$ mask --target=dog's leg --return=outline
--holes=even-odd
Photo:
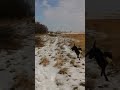
[[[107,82],[108,81],[109,81],[105,72],[105,68],[104,67],[103,72],[104,76]]]
[[[77,54],[77,59],[78,57],[80,61],[80,59],[79,54],[78,56]]]

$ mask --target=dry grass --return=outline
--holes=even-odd
[[[78,87],[74,87],[73,90],[78,90]]]
[[[79,64],[74,61],[76,60],[72,60],[71,59],[70,64],[77,68],[77,67],[81,67],[80,66]]]
[[[80,85],[81,86],[85,86],[85,82],[81,82]]]
[[[15,28],[9,25],[4,25],[6,26],[0,26],[0,49],[11,50],[16,49],[20,49],[22,46],[22,42],[23,36],[20,35],[15,32],[17,30],[13,29]]]
[[[63,60],[61,59],[57,59],[56,63],[55,63],[54,67],[60,68],[63,64]]]
[[[34,23],[33,23],[31,18],[30,17],[28,18],[22,18],[21,20],[17,19],[11,19],[13,20],[9,19],[1,19],[0,22],[0,49],[11,50],[13,50],[14,48],[14,50],[22,48],[23,44],[22,46],[23,40],[26,36],[22,35],[21,35],[18,33],[16,32],[20,32],[19,31],[21,28],[21,32],[24,28],[30,28],[30,24],[33,29],[34,27]],[[27,23],[29,19],[29,24],[27,24]],[[26,24],[24,27],[23,24]],[[20,26],[21,25],[23,26]]]
[[[43,45],[44,47],[43,42],[40,37],[35,37],[35,47],[43,47]]]
[[[68,68],[61,68],[58,73],[61,74],[67,74],[68,70]]]
[[[23,73],[18,73],[20,74],[17,74],[15,78],[15,82],[11,89],[12,90],[33,90],[35,88],[34,81],[34,77],[32,78],[28,78],[28,76],[27,75]]]
[[[75,60],[71,60],[70,63],[71,64],[74,66],[75,64]]]
[[[53,33],[49,33],[51,34],[47,34],[52,37],[56,37],[57,35]]]
[[[50,65],[48,64],[50,63],[49,60],[45,57],[43,58],[42,58],[41,62],[38,64],[42,65],[41,64],[44,66]]]
[[[76,40],[70,42],[70,46],[73,46],[75,42],[76,46],[77,46],[82,48],[84,52],[85,48],[85,34],[64,34],[63,37],[71,38],[71,40],[74,39]]]
[[[54,66],[54,67],[61,68],[61,67],[64,63],[64,60],[63,60],[61,55],[58,55],[57,58],[56,62]]]

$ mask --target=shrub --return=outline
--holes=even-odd
[[[44,25],[39,23],[40,22],[36,22],[35,25],[35,34],[43,34],[48,33],[48,29],[47,26]]]
[[[35,37],[35,47],[42,47],[43,45],[43,43],[41,42],[43,42],[40,37]]]

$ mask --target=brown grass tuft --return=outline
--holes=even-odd
[[[42,59],[40,63],[39,62],[40,66],[42,63],[44,67],[45,66],[49,65],[49,60],[45,57],[43,58]]]
[[[68,68],[61,68],[59,72],[57,73],[62,74],[67,74],[68,70]]]
[[[63,64],[63,60],[59,59],[58,58],[54,66],[55,67],[56,67],[60,68]]]
[[[28,76],[26,74],[22,73],[21,74],[17,74],[15,78],[15,82],[11,89],[16,90],[33,90],[35,87],[34,82],[34,78],[32,79],[33,78],[28,78]]]
[[[43,47],[43,45],[44,47],[43,42],[40,37],[35,37],[35,46],[38,47]]]
[[[54,66],[55,67],[60,68],[62,66],[64,62],[62,58],[61,59],[61,55],[58,55],[56,62]],[[60,51],[57,52],[60,53]]]
[[[70,63],[71,64],[74,66],[75,64],[75,60],[71,60]]]
[[[81,34],[77,33],[79,34],[64,34],[63,37],[66,37],[72,39],[70,40],[74,39],[74,41],[74,42],[73,41],[71,41],[71,45],[75,44],[73,43],[75,42],[76,45],[79,46],[81,46],[84,50],[85,46],[85,34]]]

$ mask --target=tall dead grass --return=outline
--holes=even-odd
[[[25,73],[17,73],[15,79],[14,85],[12,86],[11,90],[34,90],[35,86],[34,79],[34,77],[30,77],[32,78],[28,77]]]
[[[64,34],[63,37],[66,37],[71,39],[75,39],[76,40],[73,42],[71,43],[74,44],[75,41],[75,45],[76,44],[78,46],[82,46],[80,47],[85,48],[85,34]],[[79,41],[79,42],[78,43],[78,41]]]
[[[16,31],[12,26],[6,25],[4,26],[0,26],[0,49],[10,50],[13,49],[11,50],[16,49],[20,49],[22,46],[22,41],[23,37],[15,32]]]
[[[42,58],[39,64],[41,65],[42,64],[44,66],[50,65],[48,64],[50,63],[49,60],[45,57],[43,58]]]
[[[54,66],[54,67],[61,68],[61,67],[64,63],[64,60],[63,60],[61,55],[58,55],[56,61],[55,65]]]
[[[43,45],[44,47],[43,42],[40,37],[35,37],[35,47],[43,47]]]

